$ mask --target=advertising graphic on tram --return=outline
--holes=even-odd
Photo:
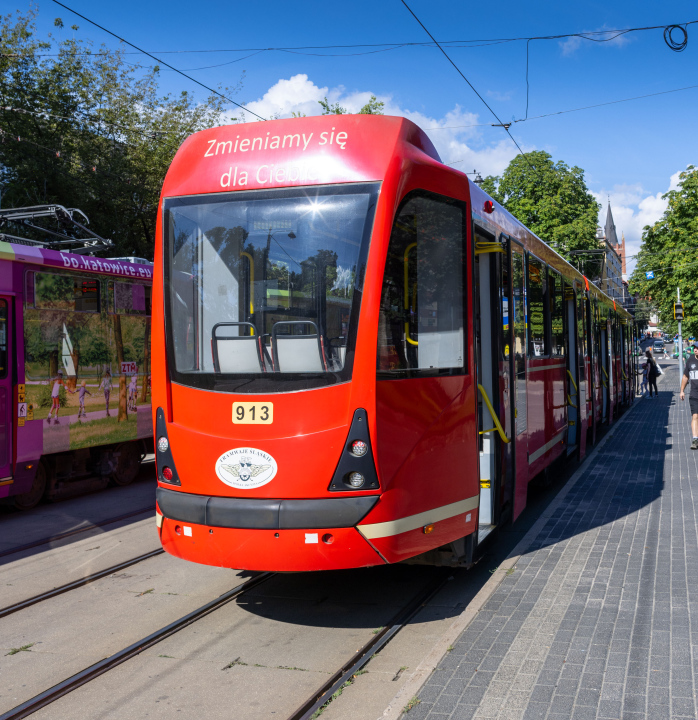
[[[0,496],[14,496],[19,507],[34,505],[45,491],[57,490],[76,475],[115,476],[122,484],[132,479],[142,452],[136,441],[152,437],[152,420],[150,398],[150,314],[152,266],[137,265],[4,242],[0,244],[0,264],[3,270],[0,294],[8,293],[2,301],[3,358],[6,365],[6,387],[0,388],[4,401],[0,439],[7,461],[0,482]]]
[[[158,474],[157,521],[164,549],[178,557],[202,563],[254,570],[309,570],[356,567],[404,561],[467,566],[492,529],[516,518],[526,506],[529,483],[555,461],[585,455],[601,423],[611,423],[634,397],[633,318],[459,172],[442,164],[428,137],[408,119],[377,116],[324,116],[213,128],[190,136],[174,158],[163,187],[156,244],[153,293],[153,399]]]

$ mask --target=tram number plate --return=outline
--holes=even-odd
[[[235,424],[271,424],[273,421],[273,403],[237,402],[233,402],[232,421]]]

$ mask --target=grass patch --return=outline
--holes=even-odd
[[[17,648],[11,648],[9,652],[5,656],[11,656],[17,654],[21,652],[29,652],[31,647],[35,646],[35,643],[30,643]]]
[[[417,696],[413,696],[404,708],[403,710],[404,712],[408,712],[421,702],[421,701]]]
[[[339,698],[345,689],[354,683],[355,679],[360,675],[368,673],[364,668],[355,673],[333,693],[331,697],[317,710],[313,714],[309,720],[316,720],[323,713],[330,703]]]
[[[79,423],[75,423],[70,426],[70,445],[71,449],[78,447],[91,447],[128,441],[137,438],[137,421],[135,413],[129,413],[127,421],[118,423],[116,415],[110,417]]]

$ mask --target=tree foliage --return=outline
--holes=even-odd
[[[535,151],[514,157],[501,177],[487,176],[481,186],[487,192],[519,220],[576,267],[580,256],[569,255],[571,251],[598,249],[596,234],[599,206],[585,184],[583,169],[575,166],[570,168],[564,161],[553,162],[551,154],[543,151]],[[581,256],[587,265],[596,261],[590,256]]]
[[[384,114],[385,103],[378,100],[375,95],[371,95],[369,100],[358,112],[358,114],[367,114],[380,115]],[[338,103],[330,104],[326,96],[324,99],[318,102],[323,109],[323,115],[334,114],[346,114],[347,110]],[[294,117],[297,116],[294,112]]]
[[[191,133],[223,122],[224,101],[214,94],[201,103],[185,90],[178,95],[163,95],[158,90],[159,68],[148,69],[125,62],[123,50],[113,50],[103,46],[95,49],[89,40],[76,39],[78,26],[70,39],[58,40],[50,34],[45,40],[36,37],[35,11],[0,16],[0,185],[2,208],[51,203],[80,208],[87,214],[93,231],[116,242],[115,254],[152,257],[157,204],[165,173],[179,145]],[[59,18],[54,23],[59,30],[64,25]],[[227,95],[239,88],[226,90]]]
[[[676,332],[678,328],[673,309],[678,286],[685,315],[682,330],[684,336],[698,336],[698,168],[690,165],[679,177],[678,187],[662,196],[669,202],[662,217],[654,225],[645,227],[635,269],[630,279],[630,291],[639,293],[643,298],[649,298],[658,311],[660,325],[664,331]],[[646,271],[654,271],[654,279],[646,280]]]

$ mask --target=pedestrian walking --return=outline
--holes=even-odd
[[[642,395],[647,392],[648,388],[648,364],[643,362],[642,369],[642,379],[640,387],[640,394]]]
[[[657,364],[653,357],[650,349],[646,350],[647,364],[647,376],[649,388],[649,397],[652,398],[653,396],[652,390],[654,389],[654,396],[658,396],[658,391],[656,381],[659,374]]]
[[[680,398],[683,402],[685,398],[685,388],[690,381],[689,403],[691,415],[692,440],[691,447],[692,450],[698,450],[698,343],[694,343],[693,348],[693,356],[687,359],[684,372],[681,383]]]

